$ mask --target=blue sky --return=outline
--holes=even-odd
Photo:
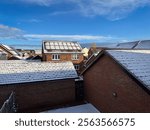
[[[65,40],[78,41],[82,43],[92,42],[107,43],[114,43],[128,41],[144,39],[150,39],[150,0],[0,0],[0,42],[12,45],[25,45],[36,46],[40,45],[42,40],[49,40],[53,39],[58,40]]]

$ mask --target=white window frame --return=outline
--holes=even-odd
[[[72,60],[79,60],[79,54],[72,54]]]
[[[74,68],[77,70],[79,70],[79,65],[74,65]]]
[[[52,60],[60,60],[60,54],[52,54]]]

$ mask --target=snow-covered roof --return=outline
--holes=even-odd
[[[19,83],[30,82],[41,81],[52,80],[63,79],[72,78],[76,78],[77,76],[76,70],[75,70],[73,65],[72,62],[61,62],[57,63],[51,62],[39,62],[31,61],[15,60],[9,61],[0,61],[0,84],[8,84]]]
[[[5,52],[1,49],[0,50],[0,54],[8,54]]]
[[[18,52],[14,49],[8,46],[9,45],[1,44],[2,46],[6,48],[9,52],[15,56],[18,56]]]
[[[138,45],[134,48],[136,49],[150,49],[150,40],[142,40],[144,41],[140,41]]]
[[[133,46],[135,46],[140,42],[138,41],[132,41],[134,42],[130,42],[120,43],[115,47],[118,48],[131,49],[135,47]]]
[[[125,68],[135,77],[141,82],[150,90],[150,50],[107,50],[108,53],[117,61]]]
[[[63,108],[56,109],[52,110],[45,111],[42,113],[99,113],[99,112],[92,104],[88,103],[89,104],[86,104],[75,106]]]
[[[65,52],[71,51],[75,52],[73,51],[77,52],[75,51],[80,52],[81,52],[82,48],[78,42],[66,41],[53,41],[49,40],[51,41],[43,41],[43,48],[45,53],[49,53],[54,51],[57,52],[55,51],[60,52],[64,51],[62,52],[66,51]]]
[[[42,54],[42,50],[40,49],[35,49],[35,54],[40,55]]]

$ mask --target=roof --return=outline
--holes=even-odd
[[[136,49],[150,49],[150,40],[144,40],[140,42],[135,48]]]
[[[144,90],[149,90],[146,92],[149,92],[150,88],[150,50],[136,50],[132,49],[128,50],[122,50],[118,49],[120,50],[104,50],[98,54],[92,62],[83,70],[81,74],[83,75],[92,65],[98,61],[100,57],[101,57],[105,54],[111,56],[125,71],[126,69],[125,73],[126,72],[141,85]]]
[[[132,49],[140,42],[138,41],[135,41],[131,42],[120,43],[115,47],[118,48],[131,49]]]
[[[81,52],[82,50],[82,48],[78,42],[68,41],[53,41],[49,40],[51,41],[43,41],[43,47],[44,53],[49,53],[58,52],[56,53],[61,52]]]
[[[42,54],[42,50],[40,49],[35,49],[35,54],[40,55]]]
[[[143,84],[150,90],[150,50],[107,50],[108,53],[118,62],[127,70]]]
[[[92,104],[88,103],[89,104],[86,104],[75,106],[65,108],[61,108],[52,110],[45,111],[42,113],[99,113],[99,112]]]
[[[57,63],[51,62],[41,62],[29,61],[17,60],[19,61],[14,60],[12,61],[0,61],[0,84],[10,84],[17,83],[34,82],[39,81],[54,80],[63,79],[76,78],[78,77],[73,65],[72,62],[61,62]]]
[[[10,53],[15,56],[19,56],[20,55],[18,51],[13,48],[9,46],[4,44],[0,44],[0,45],[2,48]]]
[[[119,43],[116,47],[117,48],[130,49],[150,49],[150,40],[138,40],[140,41],[127,42],[123,43]]]
[[[0,54],[4,54],[7,55],[7,53],[1,49],[0,50]]]

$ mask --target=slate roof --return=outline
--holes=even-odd
[[[64,79],[73,78],[77,78],[77,74],[72,63],[73,62],[61,62],[57,63],[51,62],[41,62],[29,61],[17,60],[19,61],[14,60],[12,61],[0,61],[0,84],[7,84],[20,83],[31,82],[42,81],[51,80]]]
[[[107,50],[108,53],[118,62],[127,70],[143,84],[150,90],[150,50]]]
[[[81,52],[82,50],[82,48],[78,42],[66,41],[53,41],[49,40],[51,41],[43,41],[43,49],[45,53],[58,52],[69,52],[67,51],[73,52],[71,51],[76,52]]]
[[[150,49],[150,40],[141,40],[137,41],[129,42],[121,43],[117,44],[116,48],[130,49]]]
[[[117,44],[116,48],[121,48],[128,49],[132,49],[140,42],[138,41],[132,41],[134,42],[129,42],[121,43]]]
[[[144,40],[140,42],[139,43],[135,48],[136,49],[150,49],[150,40]]]

